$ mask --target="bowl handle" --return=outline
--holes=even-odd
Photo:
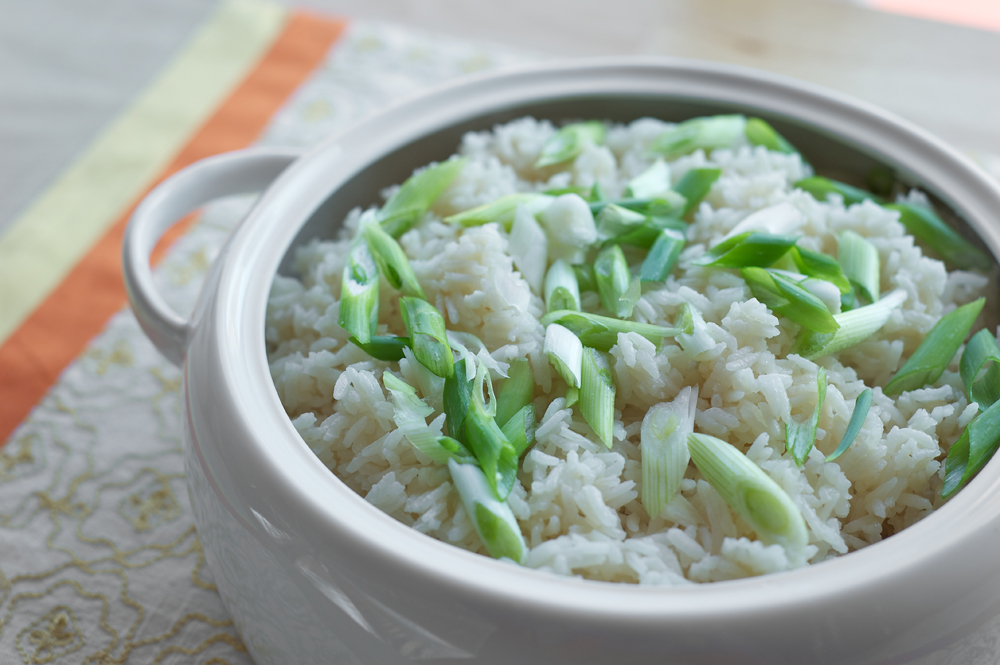
[[[155,286],[150,265],[150,256],[157,242],[170,227],[190,212],[208,202],[227,196],[261,191],[277,178],[285,168],[301,155],[300,151],[288,149],[252,148],[206,158],[187,167],[165,180],[149,193],[136,209],[127,226],[123,240],[123,272],[128,298],[140,325],[151,341],[166,358],[176,365],[182,365],[191,329],[191,322],[178,314],[168,305]]]

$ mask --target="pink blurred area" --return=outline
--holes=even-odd
[[[869,0],[870,6],[875,9],[932,20],[983,29],[1000,31],[1000,0]]]

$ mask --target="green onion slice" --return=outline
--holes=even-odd
[[[392,238],[397,238],[425,215],[430,207],[461,171],[467,162],[467,158],[454,158],[430,167],[415,175],[411,176],[379,211],[376,217],[383,228]]]
[[[584,348],[580,338],[562,325],[551,323],[546,328],[544,350],[549,360],[570,387],[580,387],[583,354]]]
[[[577,310],[581,309],[580,300],[580,290],[575,270],[572,265],[561,259],[557,259],[549,268],[545,277],[544,288],[544,295],[547,311],[564,310]]]
[[[844,274],[870,302],[876,302],[880,294],[880,261],[878,252],[873,244],[852,230],[844,230],[838,238],[838,259]]]
[[[817,176],[813,176],[796,182],[794,186],[810,194],[818,201],[825,202],[830,194],[839,194],[843,199],[844,205],[848,206],[859,203],[865,200],[871,200],[877,203],[884,203],[881,198],[862,189],[840,182]]]
[[[910,234],[922,241],[927,247],[943,258],[946,263],[962,269],[990,270],[994,264],[992,259],[967,241],[949,226],[932,210],[926,206],[903,203],[886,204],[884,207],[898,212],[900,216],[899,220]]]
[[[841,294],[851,293],[851,285],[837,260],[824,254],[810,251],[796,246],[790,254],[798,272],[807,276],[820,279],[835,285]]]
[[[930,331],[915,352],[897,372],[882,391],[887,395],[894,395],[920,388],[937,380],[951,361],[958,349],[962,344],[983,307],[985,298],[980,299],[957,308],[940,319]]]
[[[635,303],[630,303],[623,297],[628,289],[631,281],[628,265],[620,245],[609,245],[600,251],[594,263],[594,267],[598,290],[602,304],[605,308],[620,318],[630,317]]]
[[[641,497],[642,503],[650,517],[656,517],[679,489],[690,459],[687,443],[687,438],[693,431],[697,407],[697,389],[689,386],[682,389],[673,401],[655,405],[648,410],[641,424],[640,446],[643,483]]]
[[[542,326],[557,323],[573,332],[585,346],[592,347],[601,351],[608,351],[616,344],[619,333],[635,332],[659,346],[665,337],[671,337],[683,332],[691,333],[693,329],[690,317],[671,328],[602,316],[585,312],[579,312],[567,310],[557,310],[546,314],[541,320]]]
[[[969,400],[979,404],[980,410],[984,410],[1000,399],[1000,350],[995,337],[989,330],[983,329],[972,336],[963,352],[960,363],[960,374]]]
[[[752,145],[756,145],[764,146],[767,150],[788,154],[797,154],[798,151],[767,122],[759,118],[751,117],[746,120],[745,134],[748,140]]]
[[[630,231],[607,241],[623,245],[630,245],[650,250],[655,243],[660,237],[662,232],[667,229],[680,233],[682,237],[686,234],[688,224],[677,218],[652,216],[648,218],[646,222]]]
[[[787,253],[796,244],[797,238],[754,231],[748,231],[722,241],[693,262],[696,265],[724,268],[767,267],[772,265]]]
[[[361,343],[357,338],[352,336],[349,340],[357,346],[376,359],[389,362],[397,362],[404,357],[404,348],[409,346],[409,337],[387,336],[371,336],[367,343]]]
[[[466,438],[464,425],[472,394],[473,381],[468,378],[463,370],[464,361],[460,360],[455,362],[453,374],[445,380],[443,388],[443,406],[446,417],[446,423],[450,436],[461,442],[466,442]]]
[[[367,344],[375,333],[378,319],[379,285],[379,274],[377,265],[366,243],[362,240],[354,243],[350,250],[343,272],[341,295],[338,324],[347,331],[362,344]]]
[[[508,253],[512,258],[514,265],[528,283],[534,293],[541,293],[545,274],[548,255],[548,242],[546,234],[526,206],[522,205],[517,208],[514,221],[511,228],[508,243]]]
[[[626,197],[641,198],[652,198],[671,190],[670,166],[661,158],[657,158],[648,168],[639,175],[629,181],[625,193]]]
[[[674,187],[674,190],[686,199],[686,204],[680,216],[685,217],[695,209],[709,192],[713,184],[717,181],[721,174],[721,168],[696,168],[686,172]]]
[[[968,425],[960,438],[951,448],[945,461],[945,477],[941,497],[947,499],[967,483],[992,457],[1000,445],[1000,402],[995,402],[991,406],[981,413]]]
[[[601,441],[610,449],[613,442],[614,404],[616,389],[612,373],[610,356],[606,353],[592,348],[584,348],[582,361],[579,402],[581,414]]]
[[[388,371],[383,372],[383,384],[389,392],[394,410],[394,421],[413,446],[437,463],[445,464],[452,455],[450,451],[442,447],[438,440],[438,436],[426,423],[425,418],[433,413],[433,409],[417,396],[415,389]]]
[[[673,159],[700,149],[707,151],[731,146],[745,135],[746,119],[743,115],[719,115],[695,118],[682,122],[663,132],[653,141],[648,152],[661,154],[667,159]]]
[[[613,205],[650,217],[661,217],[678,218],[682,216],[687,205],[687,199],[676,190],[667,190],[651,198],[626,198],[613,201],[606,199],[591,200],[588,204],[592,213],[596,216],[608,206]]]
[[[461,464],[449,459],[448,465],[453,483],[476,530],[487,549],[494,558],[508,558],[519,563],[524,559],[527,547],[519,526],[509,506],[506,502],[497,499],[483,470],[473,464]]]
[[[681,315],[691,318],[691,332],[681,333],[676,336],[676,340],[690,357],[697,361],[700,355],[717,347],[718,343],[709,333],[707,325],[700,311],[688,303],[684,303]]]
[[[517,208],[522,205],[527,206],[529,212],[536,214],[554,200],[552,197],[535,193],[519,193],[501,197],[491,202],[444,218],[445,222],[465,227],[481,226],[490,223],[500,224],[505,230],[509,231],[514,221]]]
[[[527,404],[510,418],[501,429],[515,451],[519,459],[530,445],[534,442],[536,425],[534,404]]]
[[[501,501],[506,499],[515,482],[519,456],[505,436],[495,420],[496,408],[496,400],[486,367],[480,365],[472,389],[468,412],[464,422],[466,438],[465,442],[474,454],[485,474],[487,481]],[[488,389],[490,398],[487,406],[484,397],[484,385]]]
[[[534,376],[529,361],[525,358],[519,358],[512,361],[508,370],[508,377],[503,380],[497,400],[495,419],[502,428],[513,415],[530,403],[534,396],[535,388]]]
[[[579,400],[579,388],[569,387],[566,392],[565,399],[565,408],[571,408],[577,404]]]
[[[586,263],[577,263],[572,265],[579,287],[581,291],[597,291],[596,276],[592,264]]]
[[[606,130],[604,124],[598,121],[585,122],[569,124],[561,128],[547,140],[543,147],[539,157],[535,163],[535,168],[542,168],[567,161],[579,155],[587,143],[599,145],[604,141]]]
[[[804,332],[793,346],[792,352],[811,360],[841,351],[862,341],[876,332],[888,321],[893,311],[907,299],[906,291],[898,288],[875,303],[837,314],[833,317],[840,327],[835,333],[823,333],[809,330]]]
[[[606,239],[615,238],[633,231],[642,226],[647,220],[646,215],[612,203],[605,206],[596,215],[595,222],[599,238]]]
[[[436,375],[445,378],[449,377],[453,371],[454,358],[449,343],[444,320],[441,314],[425,300],[413,297],[401,297],[400,302],[403,321],[409,334],[414,355],[418,361]]]
[[[824,333],[833,333],[839,328],[839,324],[824,302],[800,284],[779,271],[752,267],[741,269],[742,275],[754,296],[773,311],[798,323],[809,330]]]
[[[686,244],[686,239],[683,233],[672,229],[663,229],[651,248],[640,267],[639,276],[642,282],[663,282],[671,272]]]
[[[801,554],[808,542],[808,535],[805,524],[800,512],[786,492],[755,464],[731,445],[712,436],[701,434],[690,434],[688,438],[688,446],[694,463],[705,478],[733,510],[743,518],[763,543],[783,545],[791,555]]]
[[[815,443],[816,431],[827,389],[826,370],[820,366],[817,372],[817,402],[811,415],[805,422],[799,423],[790,417],[785,427],[786,435],[786,450],[791,454],[797,465],[801,467]]]
[[[832,462],[844,453],[854,441],[859,433],[870,409],[873,393],[870,388],[865,388],[856,399],[854,409],[844,435],[840,443],[834,452],[826,457],[826,462]]]
[[[379,225],[373,222],[366,222],[362,218],[361,227],[361,232],[381,272],[390,284],[404,295],[425,299],[425,294],[414,273],[407,257],[399,243]]]

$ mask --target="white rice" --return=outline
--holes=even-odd
[[[873,544],[924,517],[941,503],[942,458],[977,410],[963,395],[956,360],[934,385],[892,398],[880,390],[943,314],[982,295],[988,282],[981,274],[946,270],[941,262],[924,256],[892,212],[869,202],[846,207],[838,199],[823,204],[790,184],[812,173],[799,157],[743,145],[685,156],[669,164],[674,183],[691,167],[718,166],[723,172],[696,213],[678,266],[662,288],[647,288],[635,309],[634,319],[669,326],[685,300],[702,311],[714,346],[694,360],[671,338],[659,350],[636,333],[622,334],[611,352],[618,389],[612,450],[600,443],[576,410],[564,408],[564,383],[542,355],[544,305],[512,265],[505,232],[495,225],[460,230],[441,221],[443,217],[514,192],[599,183],[612,199],[622,194],[627,181],[650,165],[644,149],[668,124],[648,118],[610,128],[605,146],[588,148],[565,170],[532,168],[543,144],[555,129],[549,122],[526,118],[464,137],[459,153],[470,161],[423,221],[400,239],[429,301],[443,312],[449,329],[477,334],[498,362],[529,357],[536,379],[537,441],[525,456],[509,502],[529,545],[526,566],[599,580],[662,584],[717,581],[785,570],[795,565],[780,545],[765,546],[690,464],[678,495],[657,516],[648,515],[641,503],[640,423],[649,406],[673,399],[684,386],[700,385],[696,430],[724,439],[742,450],[786,491],[801,511],[809,532],[808,560],[811,564]],[[486,553],[451,483],[448,469],[425,458],[398,432],[380,376],[388,368],[418,386],[411,362],[381,363],[351,344],[337,323],[343,259],[361,211],[350,213],[340,242],[312,242],[297,251],[296,265],[302,280],[277,276],[271,293],[266,330],[272,377],[280,397],[302,438],[336,475],[375,506],[421,532],[472,551]],[[813,363],[789,352],[799,326],[776,316],[755,299],[737,272],[691,266],[693,260],[753,211],[786,201],[802,213],[801,246],[835,256],[837,234],[848,228],[869,239],[880,252],[882,292],[903,288],[909,297],[880,331],[856,346]],[[802,421],[815,405],[817,369],[825,367],[829,386],[819,422],[816,445],[801,469],[785,453],[784,424],[790,416]],[[843,437],[856,397],[868,386],[874,387],[874,402],[854,445],[835,462],[823,461]],[[396,292],[382,280],[379,334],[404,334]],[[596,293],[583,293],[585,310],[601,311]],[[440,415],[440,395],[423,395]]]

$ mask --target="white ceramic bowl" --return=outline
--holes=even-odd
[[[198,530],[219,589],[255,661],[278,664],[439,662],[462,659],[477,663],[875,664],[996,663],[1000,657],[992,651],[1000,608],[1000,460],[995,460],[955,498],[926,519],[881,543],[844,557],[791,572],[688,588],[650,588],[567,579],[495,561],[428,538],[380,512],[334,477],[300,439],[280,405],[265,358],[264,323],[268,289],[290,247],[314,235],[330,235],[352,206],[376,203],[378,189],[404,180],[414,168],[453,153],[463,132],[529,114],[553,119],[600,118],[623,121],[647,115],[673,120],[718,112],[746,112],[768,118],[823,173],[862,174],[877,161],[892,166],[906,182],[918,183],[956,213],[959,228],[997,255],[1000,245],[1000,189],[943,142],[883,111],[812,85],[725,65],[673,60],[608,60],[583,64],[549,65],[462,81],[393,107],[302,154],[256,149],[205,160],[165,182],[138,208],[127,232],[124,259],[130,298],[141,324],[166,357],[184,364],[186,470]],[[152,285],[147,256],[161,232],[190,209],[221,195],[261,189],[271,184],[213,267],[193,317],[186,321],[170,310]]]

